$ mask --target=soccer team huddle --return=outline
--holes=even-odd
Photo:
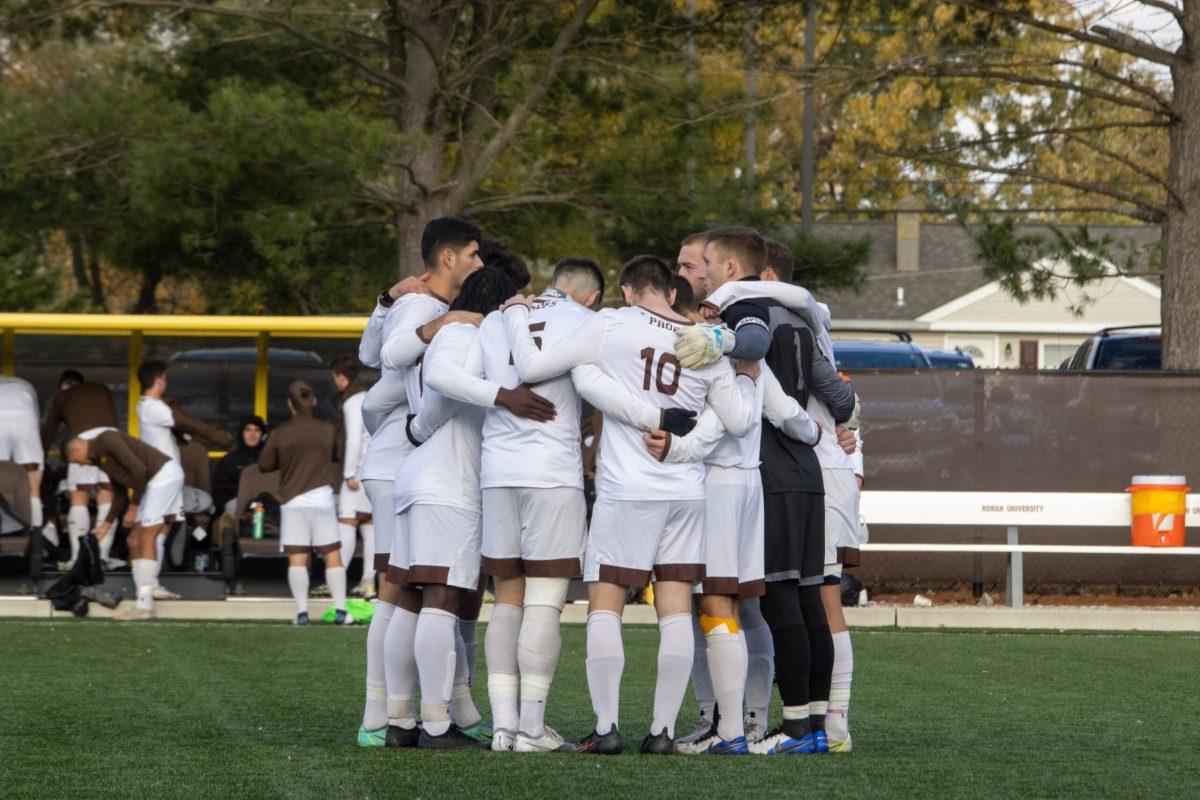
[[[605,292],[605,275],[591,259],[571,257],[557,263],[550,285],[536,297],[521,296],[509,273],[480,260],[481,231],[463,220],[443,217],[427,223],[420,246],[426,272],[383,292],[362,336],[359,359],[382,373],[361,404],[369,438],[359,475],[375,526],[374,567],[385,576],[367,636],[366,701],[358,742],[363,746],[617,754],[623,749],[618,703],[623,668],[622,613],[631,591],[652,584],[660,634],[652,722],[639,747],[641,753],[796,754],[851,750],[847,719],[852,656],[838,597],[842,564],[857,564],[862,443],[857,434],[857,398],[833,362],[828,309],[791,281],[792,259],[786,248],[749,228],[720,228],[685,238],[674,270],[655,256],[635,256],[619,272],[624,307],[597,309]],[[597,722],[583,742],[567,743],[545,720],[561,646],[560,619],[571,577],[582,576],[588,593],[586,677]],[[485,639],[490,725],[474,705],[469,690],[475,650],[472,607],[490,578],[495,600]],[[584,403],[601,413],[590,524],[584,490],[582,415]],[[703,715],[694,732],[677,738],[675,725],[691,677]],[[283,519],[283,535],[292,546],[324,546],[303,540],[305,528]],[[773,683],[781,690],[782,720],[770,729],[767,718]]]

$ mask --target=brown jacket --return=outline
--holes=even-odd
[[[109,476],[112,481],[133,491],[132,503],[139,503],[149,482],[165,464],[169,462],[170,458],[147,444],[123,432],[114,430],[105,432],[89,441],[89,460]]]
[[[76,436],[85,431],[99,427],[120,427],[111,392],[103,384],[83,383],[74,385],[56,395],[49,404],[42,432],[42,441],[44,449],[50,449],[58,434],[60,425],[65,423],[71,436]]]
[[[273,429],[259,458],[258,465],[261,472],[280,471],[280,502],[285,503],[306,492],[330,484],[331,468],[335,454],[335,429],[333,424],[302,414]]]

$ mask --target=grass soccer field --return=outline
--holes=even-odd
[[[105,621],[0,621],[0,798],[82,797],[201,798],[235,797],[392,798],[722,797],[903,798],[1196,797],[1200,792],[1197,672],[1200,667],[1200,638],[1180,635],[1114,635],[857,630],[855,634],[856,670],[851,720],[856,752],[846,755],[762,758],[649,757],[632,754],[649,721],[657,637],[655,626],[625,625],[626,666],[621,699],[627,753],[617,757],[363,750],[352,745],[362,706],[364,629],[296,628],[279,624],[161,623],[131,627]],[[584,629],[568,625],[548,720],[571,739],[585,735],[593,721],[584,676]],[[689,696],[678,726],[689,729],[696,711]],[[473,693],[486,715],[485,680],[477,679]]]

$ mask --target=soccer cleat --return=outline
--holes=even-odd
[[[533,752],[567,752],[572,751],[576,748],[569,743],[556,731],[548,726],[545,726],[542,736],[535,737],[520,731],[512,747],[513,751],[526,753]]]
[[[385,746],[389,748],[410,748],[417,747],[421,731],[420,726],[415,726],[411,728],[405,728],[398,726],[389,724],[386,729],[385,740]]]
[[[766,731],[764,725],[754,713],[750,713],[744,720],[744,726],[745,736],[747,743],[752,743],[761,740]]]
[[[706,749],[701,752],[705,755],[749,755],[749,751],[746,738],[743,736],[730,741],[726,741],[718,739],[710,742]]]
[[[386,741],[387,727],[369,731],[360,726],[358,733],[357,741],[358,747],[385,747]]]
[[[819,729],[814,732],[814,752],[821,754],[828,753],[830,749],[827,734],[824,729]]]
[[[495,752],[513,751],[514,747],[514,743],[516,736],[512,731],[499,728],[494,730],[491,741],[491,750]]]
[[[815,754],[815,736],[810,732],[799,739],[792,738],[781,726],[770,732],[761,740],[748,746],[750,753],[760,755],[803,754]]]
[[[705,715],[701,715],[693,729],[690,733],[676,740],[680,752],[692,753],[700,751],[682,747],[693,745],[700,740],[711,736],[715,731],[715,725],[712,719]]]
[[[445,733],[435,736],[429,734],[426,730],[422,729],[416,746],[420,749],[439,749],[443,750],[460,749],[490,749],[490,739],[481,741],[468,735],[464,730],[452,723]]]
[[[361,582],[356,586],[353,594],[364,599],[369,600],[374,599],[377,595],[374,580]]]
[[[114,616],[115,620],[127,622],[139,622],[152,621],[157,618],[156,612],[152,609],[142,609],[135,606],[119,613]]]
[[[614,755],[622,753],[623,745],[622,740],[615,724],[614,724],[608,733],[602,734],[595,730],[574,748],[577,753],[600,755]]]
[[[181,600],[182,596],[167,589],[160,585],[153,588],[153,598],[157,601],[172,601]]]
[[[315,598],[324,598],[331,597],[331,590],[327,584],[321,584],[311,591],[311,596]]]
[[[292,625],[301,626],[307,626],[309,623],[309,617],[307,612],[299,612],[294,620]]]
[[[338,625],[354,625],[355,621],[353,617],[348,615],[348,611],[341,609],[339,610],[335,610],[335,615],[333,624]]]
[[[460,728],[463,733],[477,741],[487,743],[490,747],[493,737],[493,730],[491,724],[484,719],[474,725],[464,729]]]
[[[102,559],[103,568],[108,571],[124,570],[129,568],[127,562],[120,559],[110,557],[108,558]]]
[[[643,754],[658,755],[670,755],[676,752],[674,743],[665,727],[659,734],[649,734],[644,738],[639,747],[639,752]]]
[[[848,734],[845,740],[839,740],[835,739],[828,742],[828,752],[833,753],[848,753],[852,752],[852,737]]]

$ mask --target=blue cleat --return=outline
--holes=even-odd
[[[740,755],[748,755],[750,751],[744,735],[730,741],[726,741],[717,739],[710,744],[701,753],[705,755],[727,756]]]
[[[830,750],[827,734],[824,729],[818,729],[814,734],[814,751],[819,754],[828,753]]]
[[[357,742],[359,747],[384,747],[386,738],[386,726],[376,730],[368,731],[360,725]]]
[[[816,737],[811,731],[799,739],[794,738],[785,732],[783,728],[779,727],[770,732],[761,740],[749,745],[749,753],[763,755],[804,755],[816,753]]]

